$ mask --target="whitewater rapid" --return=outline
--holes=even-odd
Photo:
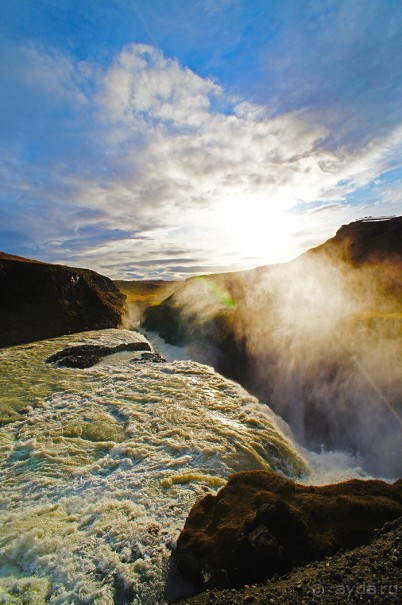
[[[140,333],[118,330],[103,330],[54,339],[0,351],[0,475],[0,602],[10,604],[87,604],[106,605],[127,602],[142,605],[164,603],[164,589],[170,552],[190,508],[198,498],[221,487],[232,472],[250,469],[272,469],[292,477],[321,483],[325,457],[310,457],[295,444],[287,427],[266,405],[262,405],[237,384],[225,379],[208,366],[186,360],[163,363],[138,363],[141,353],[123,352],[108,356],[92,368],[84,369],[61,368],[44,362],[50,355],[71,345],[95,343],[112,345],[146,340]]]

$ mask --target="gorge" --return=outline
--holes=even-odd
[[[242,272],[192,278],[177,286],[176,290],[162,302],[146,309],[142,324],[149,330],[155,330],[170,343],[185,343],[193,359],[213,365],[219,372],[237,381],[262,401],[267,401],[276,412],[289,423],[298,441],[317,451],[336,448],[360,455],[364,468],[378,476],[396,477],[402,474],[402,374],[400,369],[402,357],[402,217],[379,221],[365,220],[343,226],[334,238],[289,263]]]
[[[33,604],[162,605],[211,586],[217,588],[262,581],[271,575],[267,553],[286,547],[269,520],[281,518],[296,528],[293,537],[308,536],[312,557],[294,557],[297,565],[366,543],[378,528],[401,515],[401,477],[402,335],[402,218],[365,222],[343,226],[334,239],[285,265],[260,268],[247,272],[200,277],[177,283],[117,282],[123,294],[106,278],[85,270],[48,266],[2,254],[2,297],[0,371],[0,595],[5,603]],[[226,553],[234,551],[263,562],[259,577],[247,577],[244,559],[230,568]],[[127,329],[126,308],[132,320],[157,332],[176,348],[152,346],[156,334]],[[326,526],[320,520],[321,494],[329,494]],[[240,551],[227,546],[226,540],[243,540]],[[287,555],[275,573],[290,570]],[[203,531],[212,524],[215,532],[203,539]],[[226,549],[225,562],[212,558]],[[217,568],[204,568],[205,558]],[[182,555],[178,575],[175,560]]]

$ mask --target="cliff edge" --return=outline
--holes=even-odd
[[[0,348],[83,331],[118,327],[121,323],[125,308],[125,299],[110,279],[90,270],[50,264],[15,256],[0,252]]]
[[[379,219],[363,219],[344,225],[337,231],[335,236],[322,244],[308,251],[308,254],[320,254],[352,263],[356,265],[363,263],[373,263],[385,260],[402,261],[402,216]]]

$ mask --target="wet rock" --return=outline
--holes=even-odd
[[[180,345],[185,342],[184,338],[183,329],[181,325],[181,320],[180,309],[174,305],[174,297],[170,296],[161,304],[149,306],[145,311],[144,318],[142,325],[146,330],[153,331],[157,331],[159,334],[167,343],[175,345]]]
[[[129,343],[123,343],[115,346],[93,345],[82,345],[69,347],[60,351],[46,359],[46,363],[55,363],[61,367],[78,368],[87,368],[91,367],[100,361],[104,357],[111,354],[123,351],[152,351],[148,342],[131,342]]]
[[[138,363],[138,364],[151,362],[154,363],[166,363],[166,359],[164,359],[161,355],[157,353],[148,352],[142,354],[140,359],[135,358],[131,360],[131,363]]]

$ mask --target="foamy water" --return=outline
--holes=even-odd
[[[167,564],[171,547],[184,523],[187,513],[197,498],[222,486],[231,473],[242,470],[271,468],[293,477],[306,477],[309,472],[309,465],[280,420],[239,386],[215,373],[212,368],[190,361],[178,361],[162,364],[133,362],[141,353],[125,352],[106,357],[94,367],[83,370],[57,367],[44,361],[51,354],[73,344],[92,342],[114,344],[145,339],[142,335],[128,331],[105,330],[60,338],[0,351],[0,414],[4,422],[0,432],[0,472],[2,477],[0,499],[0,601],[4,603],[105,604],[128,602],[142,605],[163,603]]]

